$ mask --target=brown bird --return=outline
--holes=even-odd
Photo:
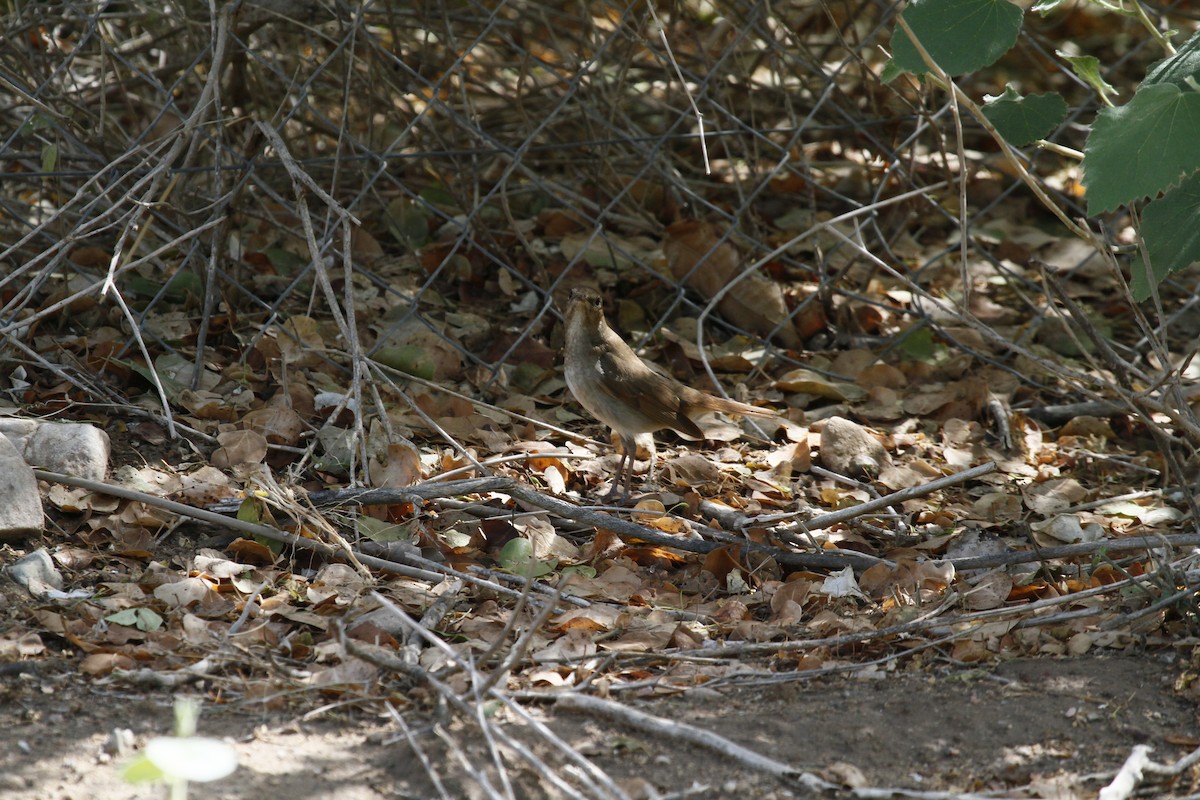
[[[775,412],[701,392],[653,370],[610,328],[605,319],[600,295],[592,289],[576,288],[571,291],[566,316],[565,375],[567,383],[576,400],[595,417],[612,428],[620,437],[624,451],[609,497],[617,491],[625,474],[624,493],[628,495],[632,478],[636,439],[641,435],[668,428],[698,439],[706,438],[691,417],[707,410],[758,416],[776,416]],[[650,442],[652,470],[654,453],[652,436]]]

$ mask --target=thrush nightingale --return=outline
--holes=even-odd
[[[576,288],[571,291],[566,316],[565,375],[567,383],[576,400],[595,417],[612,428],[619,435],[624,451],[609,496],[616,493],[624,473],[624,494],[629,494],[637,437],[668,427],[699,440],[706,437],[691,417],[708,410],[758,416],[776,416],[773,411],[710,395],[687,386],[652,369],[608,325],[604,316],[601,296],[592,289]],[[652,467],[654,455],[653,440],[650,436]]]

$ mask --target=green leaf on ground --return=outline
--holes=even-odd
[[[275,246],[266,248],[264,253],[271,264],[281,275],[291,276],[308,264],[307,258],[284,248]]]
[[[436,372],[436,364],[434,359],[427,349],[413,345],[405,345],[392,347],[381,347],[371,358],[379,363],[405,373],[428,380],[432,380]]]
[[[938,349],[933,336],[933,332],[927,327],[922,325],[915,330],[910,329],[898,342],[897,349],[906,357],[914,361],[929,362],[933,361]]]
[[[388,204],[383,216],[383,220],[392,236],[400,243],[410,250],[416,250],[428,242],[430,213],[424,206],[406,197],[399,197]]]
[[[543,561],[536,558],[533,551],[533,544],[527,539],[518,537],[511,540],[502,547],[497,559],[500,566],[509,572],[531,578],[536,578],[548,574],[557,566],[557,561]]]
[[[111,623],[136,628],[143,631],[156,631],[162,628],[164,619],[151,609],[143,607],[136,608],[130,608],[105,616],[104,620]]]
[[[190,297],[195,298],[203,297],[203,281],[196,273],[188,269],[180,269],[166,281],[165,286],[162,282],[135,274],[129,275],[126,281],[126,287],[141,297],[157,297],[161,295],[162,299],[170,303],[183,303]]]

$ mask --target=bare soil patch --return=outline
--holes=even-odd
[[[1172,689],[1178,670],[1161,654],[1062,659],[1019,660],[979,669],[824,679],[808,683],[720,692],[697,690],[676,696],[631,702],[646,713],[712,730],[747,748],[835,780],[858,769],[868,785],[925,791],[996,792],[1001,796],[1091,797],[1138,743],[1151,745],[1157,761],[1172,762],[1196,745],[1196,704]],[[315,702],[285,710],[258,710],[246,703],[206,708],[200,732],[235,742],[242,765],[232,778],[195,791],[217,798],[414,798],[438,796],[428,774],[390,720],[366,703],[314,710]],[[91,683],[48,665],[38,673],[6,676],[3,703],[10,726],[0,770],[0,796],[34,800],[151,798],[161,796],[159,789],[123,784],[109,744],[113,729],[131,729],[137,742],[171,731],[171,697]],[[673,740],[661,741],[607,722],[534,703],[527,706],[561,737],[638,797],[650,791],[700,797],[794,797],[805,793],[748,770],[715,753]],[[424,714],[405,714],[415,739],[451,797],[481,797],[479,786],[432,731],[433,719]],[[457,743],[477,767],[487,744],[459,721],[444,722],[446,740]],[[556,797],[541,775],[517,769],[509,775],[518,796]],[[1183,796],[1196,790],[1187,775],[1178,786],[1162,787],[1161,797]],[[529,741],[550,764],[557,759],[539,739]],[[521,723],[501,717],[497,722],[519,735]]]

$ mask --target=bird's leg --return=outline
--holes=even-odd
[[[647,482],[653,485],[655,482],[656,468],[656,448],[653,433],[641,433],[636,435],[635,440],[635,454],[637,446],[642,446],[648,451],[649,457],[649,462]]]
[[[624,451],[610,489],[604,496],[607,501],[617,496],[622,486],[622,478],[624,475],[624,484],[623,491],[620,495],[621,500],[630,497],[632,476],[636,452],[636,444],[633,436],[621,436],[622,447]]]

